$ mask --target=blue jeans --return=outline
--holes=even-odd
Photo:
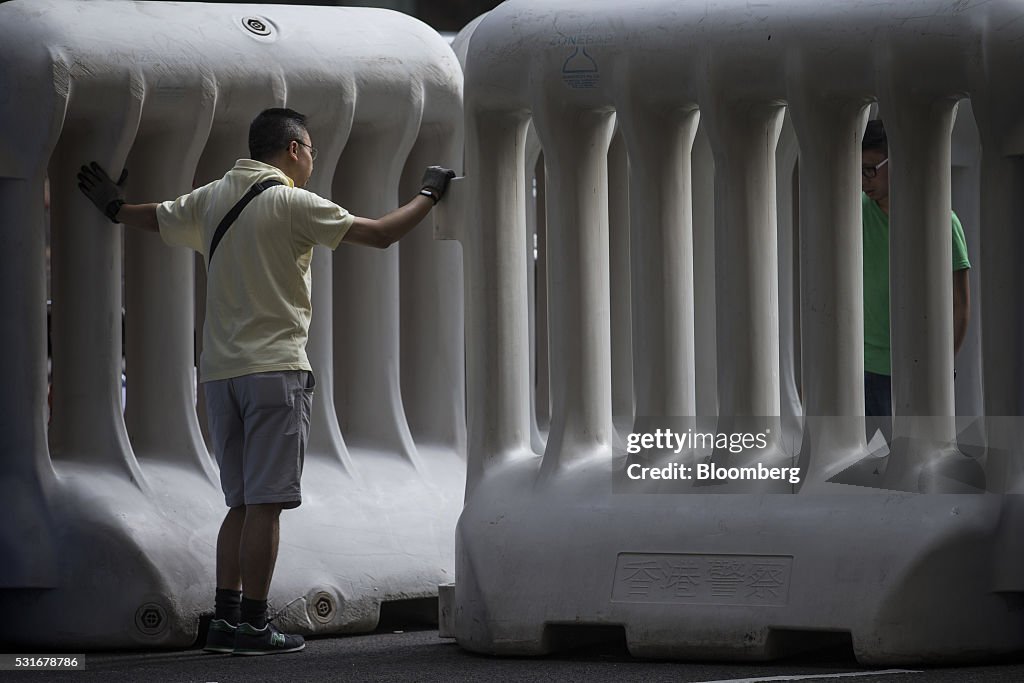
[[[878,374],[866,371],[864,375],[865,407],[865,416],[887,417],[892,415],[891,376]]]
[[[869,441],[877,430],[881,430],[887,441],[891,443],[892,425],[892,409],[891,376],[878,374],[865,371],[864,376],[865,410],[867,432],[866,436]]]

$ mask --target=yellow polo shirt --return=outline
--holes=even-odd
[[[158,205],[157,214],[161,237],[168,245],[188,247],[206,256],[207,274],[206,314],[200,370],[200,381],[220,380],[261,372],[289,370],[311,370],[305,350],[311,314],[311,282],[310,267],[313,246],[320,244],[335,250],[355,219],[345,209],[311,192],[297,187],[278,167],[242,158],[224,177],[179,198]],[[219,243],[212,267],[208,259],[210,244],[219,222],[254,183],[272,178],[282,181],[284,185],[268,188],[247,205]]]

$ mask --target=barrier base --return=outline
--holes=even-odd
[[[458,644],[475,652],[505,655],[544,655],[557,647],[559,625],[622,626],[629,652],[638,657],[682,659],[769,660],[849,639],[858,662],[867,665],[943,664],[984,661],[1024,647],[1024,592],[995,589],[994,569],[1009,552],[1007,528],[1019,528],[1021,513],[1006,497],[989,494],[926,495],[858,488],[862,495],[717,494],[713,493],[612,494],[610,465],[593,463],[545,480],[538,477],[539,460],[511,464],[488,473],[471,494],[458,525],[455,624]]]
[[[145,490],[102,467],[58,464],[58,483],[49,501],[50,537],[57,549],[56,576],[49,586],[4,587],[0,592],[0,611],[12,617],[0,622],[0,640],[14,647],[91,649],[189,647],[197,641],[200,618],[213,610],[215,541],[225,510],[222,496],[211,481],[188,469],[165,464],[144,464]],[[285,631],[314,635],[369,632],[376,628],[383,604],[437,597],[437,585],[452,579],[454,550],[452,532],[462,504],[465,461],[455,453],[432,448],[423,472],[402,460],[383,456],[359,463],[360,480],[315,457],[307,458],[302,507],[282,513],[281,548],[269,599],[276,624]]]

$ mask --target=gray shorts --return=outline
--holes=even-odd
[[[221,483],[227,505],[232,508],[250,504],[280,503],[285,510],[301,505],[300,481],[309,428],[312,399],[315,381],[312,373],[307,371],[283,371],[252,374],[224,380],[211,381],[204,384],[211,441],[220,470]]]

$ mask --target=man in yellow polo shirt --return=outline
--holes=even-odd
[[[217,538],[215,614],[204,649],[252,656],[303,650],[302,636],[282,633],[267,621],[267,598],[277,556],[280,511],[301,505],[300,483],[314,380],[305,350],[311,314],[311,258],[315,244],[335,249],[342,242],[385,248],[412,230],[442,197],[454,172],[437,166],[427,168],[420,193],[408,203],[378,219],[357,218],[335,203],[302,189],[311,176],[316,155],[303,115],[286,108],[265,109],[252,122],[249,133],[250,159],[240,159],[224,177],[172,201],[155,204],[124,204],[121,190],[126,174],[116,184],[95,161],[78,174],[81,191],[113,222],[159,233],[167,244],[189,247],[205,256],[207,271],[207,298],[200,375],[206,393],[210,430],[228,511]]]
[[[887,137],[882,120],[868,121],[862,144],[862,175],[864,330],[865,416],[880,418],[886,435],[890,435],[889,420],[892,414],[890,340],[889,244],[889,177]],[[952,216],[952,269],[954,354],[960,350],[966,334],[969,318],[969,262],[963,229],[955,212]]]

